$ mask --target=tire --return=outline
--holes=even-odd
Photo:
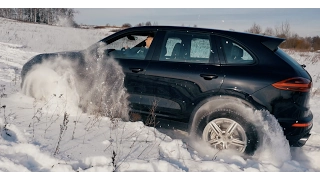
[[[246,155],[253,155],[258,145],[258,134],[256,128],[250,123],[241,115],[234,110],[227,108],[220,109],[216,109],[209,113],[205,114],[202,118],[196,119],[194,125],[193,130],[193,134],[199,139],[203,141],[208,143],[213,148],[221,150],[226,149],[232,149],[237,151]]]

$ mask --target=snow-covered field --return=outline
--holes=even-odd
[[[52,93],[50,97],[43,100],[36,100],[23,94],[20,87],[20,72],[24,63],[34,55],[45,52],[52,52],[84,49],[97,41],[110,34],[110,29],[78,29],[17,22],[0,18],[0,138],[0,171],[19,172],[57,171],[62,172],[88,172],[137,171],[144,172],[148,171],[167,172],[269,172],[320,172],[320,123],[319,119],[320,111],[320,69],[320,53],[310,53],[289,52],[299,63],[305,64],[314,81],[311,105],[314,116],[314,125],[310,139],[303,148],[291,148],[282,141],[284,137],[279,137],[280,131],[275,127],[270,125],[268,130],[272,141],[251,158],[244,158],[239,155],[229,152],[208,153],[196,151],[194,145],[188,141],[185,131],[166,129],[157,129],[145,126],[140,122],[125,122],[120,119],[112,120],[110,118],[85,114],[76,105],[70,106],[70,100],[62,95]],[[63,77],[47,72],[47,74],[36,78],[44,80],[50,79],[56,76],[56,81],[64,81]]]

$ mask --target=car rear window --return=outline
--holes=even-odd
[[[254,63],[254,58],[240,45],[232,40],[229,39],[224,37],[221,37],[221,41],[222,47],[224,54],[226,62],[226,64],[250,64]]]

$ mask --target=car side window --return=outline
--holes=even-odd
[[[209,63],[211,48],[209,35],[199,34],[201,33],[181,32],[168,32],[165,37],[164,43],[161,47],[161,52],[159,60],[162,61],[182,62],[193,63]]]
[[[209,39],[203,38],[193,38],[191,41],[190,57],[193,58],[200,58],[209,59],[210,53],[210,43]]]
[[[146,46],[145,40],[146,40],[148,36],[146,35],[137,35],[133,34],[131,35],[127,35],[116,40],[106,45],[105,49],[105,53],[109,56],[112,56],[113,58],[130,59],[137,59],[144,60],[148,51],[148,48],[144,47]]]
[[[240,45],[232,40],[222,37],[221,38],[221,42],[224,55],[226,60],[226,64],[250,64],[254,63],[254,58]]]
[[[180,38],[176,37],[169,37],[166,42],[165,46],[161,49],[162,60],[169,59],[170,59],[174,48],[176,44],[181,44],[182,40]]]

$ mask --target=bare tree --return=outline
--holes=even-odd
[[[142,22],[143,23],[139,23],[135,26],[137,27],[144,26],[146,25]]]
[[[264,35],[273,36],[274,36],[274,30],[272,28],[268,27],[267,27],[264,32]]]
[[[312,46],[314,50],[320,50],[320,37],[318,36],[316,36],[312,38]]]
[[[148,20],[145,24],[145,26],[152,26],[151,22],[149,21]]]
[[[275,28],[275,32],[276,36],[283,38],[289,38],[291,36],[290,27],[290,23],[287,21],[283,22],[282,22],[280,26],[276,26]]]
[[[129,23],[125,23],[121,26],[124,28],[129,28],[133,26]]]
[[[244,32],[247,32],[257,34],[261,34],[262,33],[262,29],[261,26],[255,23],[250,27],[252,28],[249,28],[249,29]]]

